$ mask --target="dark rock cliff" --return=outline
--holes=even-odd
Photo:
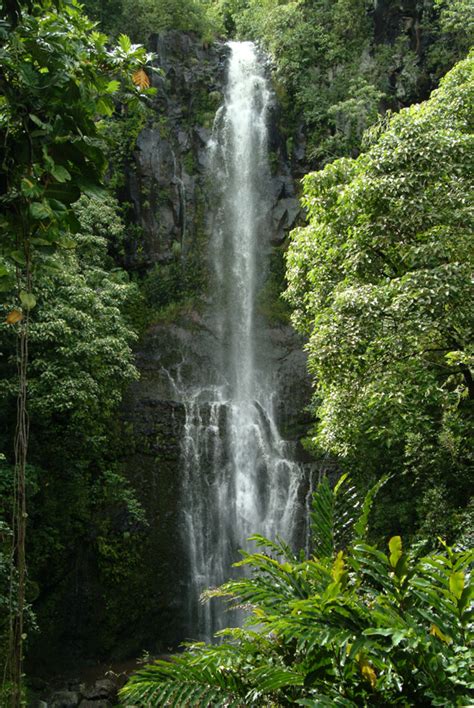
[[[223,102],[226,66],[229,49],[226,44],[215,42],[205,49],[200,41],[188,33],[171,31],[151,37],[150,48],[156,55],[156,63],[163,73],[153,77],[153,86],[158,90],[152,106],[156,116],[139,135],[133,161],[127,172],[127,187],[125,197],[132,205],[134,223],[140,227],[137,238],[128,240],[128,264],[130,268],[148,268],[154,264],[169,261],[178,252],[184,260],[202,247],[199,238],[202,233],[206,204],[208,153],[207,147],[216,111]],[[270,118],[270,150],[274,171],[272,186],[273,208],[273,236],[276,243],[281,242],[298,217],[300,210],[285,153],[284,141],[278,135],[277,120],[278,113],[276,104]]]

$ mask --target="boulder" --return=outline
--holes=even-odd
[[[51,708],[77,708],[79,705],[81,699],[81,695],[77,692],[69,691],[61,691],[53,694],[51,698],[50,704]]]
[[[106,699],[115,700],[117,693],[117,684],[111,679],[105,678],[96,681],[94,685],[86,687],[82,691],[83,698],[92,701],[97,701],[100,699]]]

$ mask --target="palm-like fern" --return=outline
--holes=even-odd
[[[170,661],[158,661],[136,673],[122,691],[123,705],[191,707],[224,706],[305,706],[470,705],[473,686],[469,682],[470,605],[472,598],[467,572],[473,555],[446,548],[440,553],[419,559],[404,551],[400,537],[391,538],[387,554],[366,542],[369,511],[383,480],[361,502],[346,478],[333,491],[325,480],[315,494],[312,518],[315,554],[309,558],[298,557],[281,541],[272,542],[260,536],[253,536],[256,552],[243,554],[242,564],[251,572],[208,594],[253,608],[246,628],[223,631],[224,642],[213,646],[194,645]]]

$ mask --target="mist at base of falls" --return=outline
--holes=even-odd
[[[216,115],[212,138],[208,146],[212,210],[209,215],[210,233],[209,255],[211,284],[207,316],[215,341],[209,372],[203,371],[200,386],[186,387],[178,375],[171,381],[185,408],[185,423],[181,445],[182,461],[182,530],[188,570],[188,637],[209,641],[217,630],[239,622],[240,618],[226,610],[222,601],[200,602],[201,593],[224,582],[236,572],[231,566],[239,557],[239,548],[249,548],[247,537],[257,533],[274,540],[278,535],[293,546],[301,541],[301,521],[305,514],[305,473],[294,457],[293,445],[281,438],[275,412],[279,386],[268,353],[265,322],[258,316],[256,309],[257,296],[265,281],[270,250],[270,173],[268,161],[268,116],[273,98],[263,64],[254,45],[249,42],[231,42],[225,102]]]

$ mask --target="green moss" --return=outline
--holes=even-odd
[[[190,175],[195,174],[197,166],[195,157],[191,149],[184,155],[182,160],[182,164],[186,173]]]
[[[269,280],[259,294],[257,304],[257,311],[271,324],[288,324],[290,320],[291,311],[287,303],[282,299],[281,294],[275,282]]]
[[[171,130],[168,117],[164,115],[160,115],[157,120],[155,120],[153,124],[153,128],[158,130],[160,137],[164,140],[169,139],[171,134]]]
[[[284,250],[281,248],[275,248],[271,254],[268,277],[257,298],[257,309],[260,314],[265,317],[270,324],[287,324],[290,320],[291,311],[289,306],[281,295],[286,288],[284,256]]]
[[[158,310],[154,310],[152,314],[152,320],[153,324],[169,324],[178,322],[185,317],[188,326],[192,322],[190,315],[200,309],[201,303],[197,298],[190,296],[178,302],[171,302],[164,306]]]
[[[208,129],[212,128],[216,112],[222,103],[223,99],[221,92],[215,91],[207,92],[205,87],[197,91],[193,99],[191,110],[191,116],[194,123],[202,126]]]

